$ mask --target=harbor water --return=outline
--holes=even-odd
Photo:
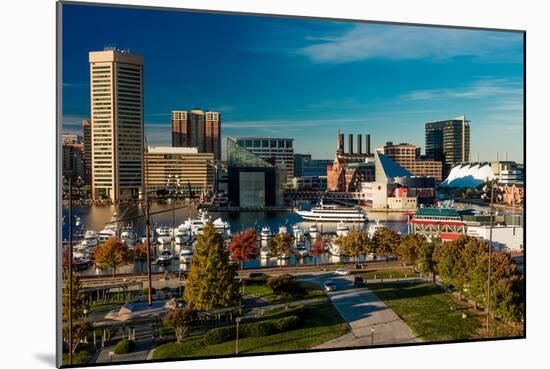
[[[142,208],[125,204],[123,205],[73,207],[73,217],[78,217],[80,225],[76,227],[73,220],[73,234],[82,234],[87,230],[93,230],[97,232],[103,229],[116,212],[120,227],[130,225],[140,236],[145,233],[145,223]],[[240,232],[247,228],[255,228],[259,232],[263,226],[268,226],[273,234],[277,234],[279,226],[285,225],[290,233],[293,225],[298,225],[307,235],[309,226],[314,223],[305,221],[296,213],[289,211],[279,211],[275,212],[207,212],[212,221],[219,217],[229,222],[232,235]],[[174,222],[176,227],[190,218],[195,219],[199,213],[193,205],[182,202],[174,204],[175,211],[172,204],[154,204],[150,210],[150,223],[153,230],[160,226],[172,227]],[[244,268],[255,268],[267,266],[321,264],[353,261],[354,259],[346,257],[333,256],[328,253],[317,257],[310,256],[300,257],[292,256],[288,259],[260,258],[248,261],[244,264]],[[350,230],[360,227],[367,231],[370,224],[378,221],[380,224],[403,234],[407,234],[407,215],[402,213],[368,212],[369,222],[365,223],[348,223]],[[180,250],[179,246],[173,243],[164,245],[157,245],[155,251],[158,256],[163,249],[169,249],[175,257],[170,264],[164,266],[153,264],[153,272],[175,272],[188,268],[188,264],[180,264],[178,257]],[[128,265],[117,269],[117,273],[146,273],[146,263],[142,262]],[[93,267],[77,272],[81,275],[109,275],[111,270],[100,270]],[[323,233],[335,233],[337,223],[328,223],[318,223],[319,230]],[[64,240],[68,240],[68,224],[67,217],[68,211],[64,207],[63,212],[64,217],[62,234]],[[306,236],[305,245],[309,249],[309,241]],[[77,244],[79,239],[73,239],[73,244]],[[161,211],[167,211],[159,214],[153,214]]]

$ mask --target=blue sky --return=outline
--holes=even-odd
[[[66,131],[78,130],[82,119],[89,116],[89,75],[88,52],[114,46],[142,55],[145,63],[145,130],[151,145],[170,145],[170,111],[198,108],[222,111],[222,136],[259,135],[295,138],[295,152],[309,152],[319,158],[332,158],[336,144],[336,132],[339,127],[345,133],[370,133],[374,147],[380,147],[387,141],[412,143],[424,147],[424,123],[464,115],[471,120],[471,159],[494,160],[497,152],[518,161],[523,162],[523,34],[510,32],[481,31],[283,18],[115,8],[65,4],[63,8],[63,124]]]

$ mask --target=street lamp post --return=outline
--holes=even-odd
[[[69,356],[69,364],[72,365],[73,361],[72,349],[73,339],[73,246],[72,237],[73,229],[72,200],[73,176],[67,176],[68,192],[68,234],[68,262],[69,296],[68,310],[69,320],[69,342],[68,346]],[[75,184],[79,187],[81,183],[80,177],[78,177]],[[77,221],[79,224],[79,219]]]
[[[235,354],[238,355],[239,351],[239,324],[241,320],[241,317],[238,317],[235,319],[236,323],[236,339]]]

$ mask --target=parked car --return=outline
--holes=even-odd
[[[327,292],[336,291],[336,286],[333,281],[332,281],[329,280],[324,282],[324,290]]]
[[[354,287],[357,288],[361,288],[366,287],[366,284],[364,280],[361,276],[356,276],[354,279]]]
[[[341,276],[345,276],[350,275],[350,271],[348,271],[344,269],[338,269],[334,271],[334,275]]]

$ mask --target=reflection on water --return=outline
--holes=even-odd
[[[226,213],[212,212],[207,214],[214,220],[219,217],[229,221],[232,233],[234,234],[250,227],[255,227],[259,233],[262,226],[269,226],[273,234],[277,234],[279,226],[285,225],[290,233],[292,225],[296,224],[307,234],[310,226],[314,223],[304,221],[300,216],[292,212],[240,212]],[[144,234],[144,221],[142,208],[128,205],[113,206],[103,207],[75,207],[72,212],[81,218],[81,225],[77,230],[84,231],[90,229],[100,231],[116,212],[121,225],[131,225],[140,235]],[[321,264],[353,261],[353,258],[334,256],[326,254],[316,257],[310,256],[301,257],[293,256],[287,259],[263,258],[248,261],[244,264],[245,268],[272,267],[283,265],[304,265],[317,263]],[[380,224],[403,234],[407,233],[407,215],[402,213],[368,212],[369,222],[362,224],[348,224],[351,230],[360,228],[367,230],[370,224],[378,220]],[[174,205],[181,208],[163,213],[151,215],[151,224],[153,229],[162,225],[171,227],[173,222],[177,227],[189,218],[194,218],[198,215],[195,208],[182,202]],[[175,257],[168,265],[162,266],[153,264],[151,269],[155,272],[176,272],[183,268],[188,268],[188,264],[180,264],[179,260],[180,246],[173,244],[167,245],[158,245],[155,251],[157,256],[165,249],[170,250]],[[117,269],[117,273],[146,273],[146,263],[142,262],[129,265]],[[319,230],[323,233],[335,233],[337,223],[318,223]],[[172,209],[172,204],[154,204],[151,209],[151,213]],[[79,273],[83,275],[110,274],[108,270],[100,271],[93,267]],[[66,221],[63,227],[63,238],[68,239],[68,226]],[[309,241],[306,236],[305,247],[309,250]],[[63,215],[67,214],[66,208]],[[363,261],[362,257],[359,261]]]

